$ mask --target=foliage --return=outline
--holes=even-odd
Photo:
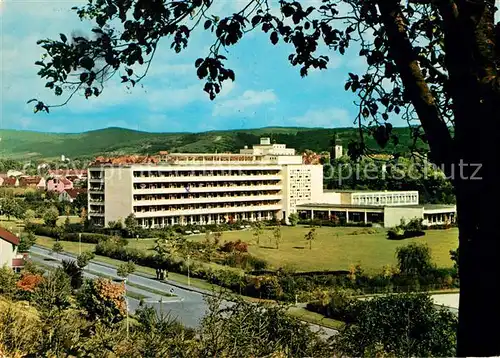
[[[316,300],[307,303],[307,308],[308,310],[320,313],[327,317],[333,318],[345,322],[352,322],[356,319],[353,315],[353,306],[355,303],[356,299],[351,296],[355,295],[353,290],[335,289],[334,290],[325,292],[321,291],[317,293]]]
[[[400,240],[408,238],[423,236],[425,235],[424,228],[422,224],[422,219],[415,218],[406,223],[404,219],[401,219],[400,225],[394,227],[389,229],[387,233],[387,238],[391,240]]]
[[[22,219],[24,214],[24,210],[23,206],[20,201],[12,197],[8,196],[5,197],[1,199],[0,200],[0,210],[7,218],[10,222],[11,217]]]
[[[276,247],[276,249],[279,249],[279,244],[280,244],[282,240],[282,236],[281,227],[282,226],[278,225],[273,229],[273,237]]]
[[[355,313],[355,322],[349,322],[334,339],[334,346],[336,351],[343,355],[350,356],[379,356],[380,354],[392,356],[435,357],[455,356],[457,317],[449,311],[436,309],[431,298],[423,294],[401,294],[374,298],[366,301],[358,301],[352,309]]]
[[[425,274],[434,267],[431,261],[431,253],[430,249],[427,245],[415,243],[411,243],[410,245],[398,247],[396,251],[396,255],[398,260],[399,269],[401,274],[411,276],[425,275]]]
[[[36,243],[36,237],[32,232],[28,232],[23,234],[22,234],[20,238],[20,242],[18,248],[18,252],[28,252],[31,247]]]
[[[25,272],[20,276],[22,277],[18,280],[16,285],[19,290],[29,292],[34,292],[35,288],[43,281],[43,276],[37,274],[33,274]]]
[[[260,238],[262,234],[263,230],[262,227],[262,223],[258,222],[256,222],[252,225],[253,237],[255,238],[257,245],[260,245]]]
[[[53,206],[49,208],[43,213],[43,218],[45,225],[49,226],[50,227],[56,227],[57,221],[59,216],[59,212],[57,208]]]
[[[332,353],[327,344],[323,341],[304,324],[286,315],[286,307],[249,303],[233,297],[235,304],[228,306],[222,305],[220,297],[207,298],[209,311],[202,321],[200,334],[201,342],[200,355],[204,357],[224,356],[229,357],[267,357],[279,353],[285,353],[289,356],[299,357],[322,356],[331,356]]]
[[[83,275],[82,268],[73,260],[63,260],[62,263],[62,268],[66,274],[70,279],[71,287],[74,289],[78,289],[82,286],[83,282]]]
[[[78,267],[82,269],[86,267],[89,263],[95,256],[95,253],[90,251],[85,251],[87,252],[82,252],[81,254],[77,256],[77,263]]]
[[[300,219],[298,214],[296,213],[291,213],[288,218],[291,226],[296,226],[298,223]]]
[[[121,264],[117,267],[117,275],[121,277],[126,278],[136,270],[136,269],[135,265],[133,261],[128,261],[128,262]]]
[[[236,241],[228,241],[221,245],[220,249],[222,252],[231,253],[235,251],[242,253],[244,253],[248,252],[248,243],[238,240]]]
[[[139,227],[135,216],[134,213],[130,213],[124,220],[125,230],[127,233],[127,237],[135,237],[137,234]]]
[[[25,226],[29,225],[36,216],[36,214],[34,210],[32,209],[27,209],[24,214],[24,222]]]
[[[316,233],[316,229],[315,227],[311,227],[311,228],[305,235],[305,239],[309,244],[309,248],[311,251],[312,247],[312,243],[316,238],[317,234]]]
[[[14,302],[4,297],[0,297],[0,355],[5,357],[20,358],[25,356],[30,353],[37,354],[37,344],[40,339],[40,334],[38,317],[32,308],[27,307],[25,303],[21,302]]]
[[[184,327],[177,321],[168,315],[162,313],[158,313],[155,309],[149,306],[139,308],[135,315],[139,325],[137,332],[138,337],[134,345],[136,350],[136,356],[147,357],[191,357],[196,355],[196,346],[193,345],[194,332]]]
[[[52,252],[58,254],[64,251],[64,249],[62,245],[59,241],[56,241],[53,246],[52,248]]]
[[[124,318],[126,306],[124,297],[125,289],[124,285],[111,282],[110,280],[100,278],[94,281],[90,280],[86,280],[77,295],[77,300],[79,305],[86,313],[87,319],[91,321],[98,320],[102,321],[105,325],[110,325],[120,321]]]
[[[14,294],[16,290],[16,286],[18,278],[11,268],[5,265],[0,268],[0,294],[5,296],[10,297]]]
[[[49,272],[35,287],[33,293],[33,300],[40,311],[51,312],[54,310],[61,310],[70,306],[71,286],[71,280],[61,267]]]

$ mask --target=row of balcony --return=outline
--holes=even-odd
[[[143,200],[135,200],[133,205],[140,206],[147,206],[170,205],[195,204],[198,203],[218,203],[225,202],[229,203],[244,202],[263,201],[281,200],[283,196],[274,194],[275,195],[264,195],[242,196],[231,196],[216,198],[211,198],[205,197],[189,199],[184,198],[180,199],[165,199]]]
[[[137,218],[149,218],[153,217],[174,216],[199,215],[204,214],[222,214],[230,212],[231,213],[245,212],[260,211],[277,211],[282,209],[282,205],[277,203],[270,203],[266,205],[262,204],[258,205],[248,205],[229,207],[222,207],[200,208],[193,209],[175,210],[142,211],[136,211],[134,207],[134,213]]]
[[[245,175],[212,176],[213,177],[201,176],[197,177],[189,176],[182,176],[160,177],[136,177],[133,179],[134,183],[167,183],[178,182],[183,183],[196,181],[197,182],[204,182],[208,183],[215,182],[247,181],[277,180],[278,181],[282,179],[281,175],[275,174],[271,174],[267,175],[255,175],[251,176]]]
[[[150,171],[148,172],[134,171],[133,176],[136,178],[140,178],[151,177],[158,178],[189,177],[207,177],[230,176],[245,176],[268,175],[279,175],[280,171],[278,170],[250,170],[246,169],[238,170],[225,169],[219,170],[215,169],[203,170],[192,170],[186,169],[184,170],[180,169],[173,171]]]

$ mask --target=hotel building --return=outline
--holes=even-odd
[[[456,219],[456,207],[452,205],[419,205],[419,191],[323,191],[323,165],[303,164],[302,157],[282,144],[271,144],[270,138],[261,138],[260,144],[240,150],[240,154],[193,154],[160,152],[160,156],[146,163],[139,160],[128,162],[115,162],[111,160],[98,160],[88,168],[88,210],[89,220],[96,225],[105,226],[112,221],[124,220],[132,212],[142,227],[155,228],[173,225],[201,225],[233,222],[270,220],[274,218],[288,220],[290,213],[298,213],[304,219],[343,220],[347,222],[377,223],[386,227],[397,226],[402,219],[422,218],[425,225],[453,223]],[[338,154],[343,153],[340,147]]]
[[[95,162],[89,168],[88,180],[89,218],[96,225],[105,226],[111,221],[124,220],[129,214],[133,213],[142,227],[160,227],[177,224],[181,225],[194,224],[201,225],[237,221],[252,221],[288,218],[289,214],[295,211],[296,204],[317,200],[321,197],[323,184],[323,169],[321,165],[310,165],[302,164],[302,156],[296,155],[295,150],[280,144],[271,144],[270,138],[262,138],[259,144],[250,149],[246,147],[237,154],[212,154],[160,153],[159,161],[155,163],[138,163],[116,164],[109,162]]]

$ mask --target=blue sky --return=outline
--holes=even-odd
[[[147,79],[142,82],[144,88],[136,87],[129,91],[116,81],[110,82],[101,97],[88,101],[78,96],[66,108],[56,108],[49,114],[34,114],[32,106],[25,103],[29,98],[38,98],[49,102],[54,97],[44,87],[44,82],[36,77],[37,68],[33,63],[39,59],[41,52],[35,42],[41,38],[57,38],[60,31],[68,34],[75,30],[87,33],[91,25],[80,22],[70,8],[84,3],[75,1],[0,0],[1,38],[1,56],[0,81],[2,101],[1,108],[0,129],[20,129],[56,132],[77,132],[115,126],[155,132],[190,131],[194,132],[218,129],[252,128],[270,126],[341,127],[351,126],[355,117],[354,95],[342,90],[348,72],[362,72],[366,67],[354,48],[347,56],[340,56],[328,51],[324,53],[330,57],[329,69],[325,71],[314,71],[306,78],[300,78],[299,68],[292,67],[287,59],[291,49],[288,45],[272,46],[266,34],[258,32],[245,37],[241,43],[228,49],[229,67],[236,72],[236,82],[226,85],[222,94],[214,101],[210,101],[203,89],[204,82],[197,79],[193,61],[207,53],[213,35],[201,29],[192,38],[188,49],[178,54],[169,49],[169,41],[164,41],[158,52]],[[245,4],[240,1],[216,0],[215,13],[233,11]],[[318,0],[309,0],[301,2],[318,3]]]

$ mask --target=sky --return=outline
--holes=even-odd
[[[25,104],[29,99],[36,98],[55,104],[51,91],[44,88],[44,81],[37,77],[34,62],[40,59],[41,51],[35,41],[44,38],[58,38],[61,32],[70,34],[74,31],[84,34],[90,33],[91,24],[81,22],[71,8],[85,3],[77,0],[0,0],[0,83],[1,106],[0,129],[12,129],[57,132],[80,132],[109,127],[119,127],[152,132],[198,132],[212,130],[255,128],[269,126],[331,127],[351,127],[356,116],[355,95],[343,91],[348,72],[362,73],[367,67],[354,48],[344,57],[327,50],[322,53],[331,57],[327,70],[313,71],[305,79],[299,76],[299,67],[292,67],[287,58],[293,49],[288,45],[273,46],[265,33],[258,31],[244,37],[240,44],[228,48],[228,67],[235,71],[236,79],[234,83],[225,82],[222,92],[213,102],[203,90],[204,82],[197,78],[194,63],[197,58],[206,55],[214,36],[201,28],[191,37],[188,48],[179,54],[170,49],[168,40],[161,42],[147,78],[142,82],[143,86],[129,90],[117,80],[109,82],[100,98],[87,100],[81,96],[75,97],[66,107],[53,109],[50,114],[41,113],[33,114],[33,104]],[[242,8],[245,3],[239,0],[215,0],[213,14],[223,14]],[[302,0],[302,3],[317,4],[320,0]]]

